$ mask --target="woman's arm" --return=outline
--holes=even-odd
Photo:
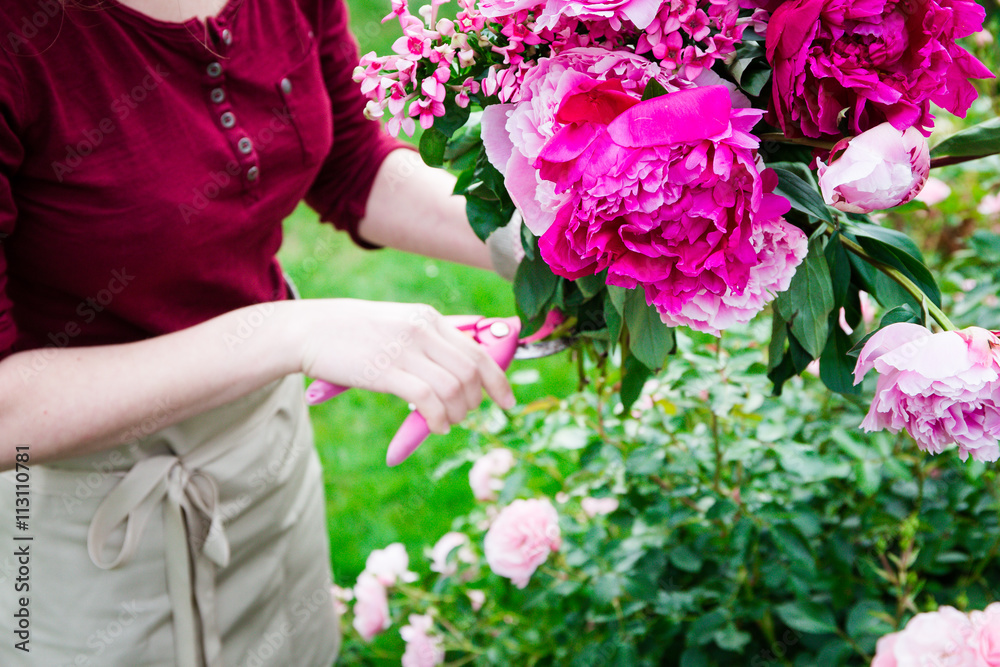
[[[513,405],[513,396],[503,373],[479,345],[446,324],[437,312],[426,306],[358,301],[345,298],[267,303],[240,309],[178,332],[130,344],[73,348],[47,348],[17,353],[0,362],[0,470],[13,468],[15,445],[30,445],[32,462],[39,463],[109,449],[240,397],[290,373],[300,372],[335,383],[395,394],[416,405],[434,432],[443,433],[480,402],[483,388],[503,406]]]
[[[389,154],[380,168],[368,199],[365,217],[361,220],[358,230],[360,236],[371,243],[487,269],[493,268],[488,248],[473,232],[467,220],[464,197],[452,194],[456,179],[444,170],[428,167],[416,152],[400,148]]]

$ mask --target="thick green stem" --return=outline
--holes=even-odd
[[[959,328],[954,325],[941,309],[934,304],[921,289],[899,270],[872,257],[857,243],[840,233],[839,238],[841,242],[847,249],[879,270],[896,282],[912,296],[926,307],[929,313],[943,329],[956,332]]]
[[[788,137],[781,133],[765,133],[758,136],[762,142],[773,142],[800,145],[828,150],[830,150],[835,146],[836,142],[825,141],[801,137]]]

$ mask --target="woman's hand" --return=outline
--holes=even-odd
[[[345,386],[360,387],[374,391],[393,394],[413,404],[425,419],[433,432],[445,433],[481,403],[483,389],[504,408],[512,407],[515,401],[505,374],[480,345],[450,325],[435,309],[427,305],[374,302],[346,299],[324,299],[293,302],[285,305],[296,309],[291,321],[296,349],[301,351],[301,371],[310,377]]]

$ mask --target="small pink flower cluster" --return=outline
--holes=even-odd
[[[414,17],[409,11],[406,0],[393,0],[393,10],[383,21],[398,18],[404,34],[392,45],[393,55],[379,57],[374,51],[364,55],[354,73],[354,81],[361,83],[362,92],[371,99],[364,112],[371,119],[382,118],[387,110],[391,114],[386,127],[390,134],[397,137],[401,130],[410,136],[414,133],[417,119],[423,129],[431,128],[435,118],[445,116],[445,103],[450,89],[456,93],[456,103],[465,107],[469,102],[469,95],[478,93],[481,85],[470,75],[457,84],[450,84],[454,74],[473,65],[477,57],[473,42],[483,25],[481,17],[477,16],[473,3],[463,2],[465,9],[457,16],[457,22],[444,18],[437,20],[437,8],[449,0],[434,0],[419,10],[423,18]]]
[[[937,611],[919,614],[913,617],[902,631],[890,634],[880,639],[871,667],[904,667],[922,665],[933,665],[943,667],[1000,667],[1000,603],[993,603],[983,611],[974,611],[970,614],[965,614],[950,606],[941,607]]]

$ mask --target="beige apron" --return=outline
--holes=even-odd
[[[29,530],[21,532],[14,527],[14,472],[0,473],[0,647],[0,666],[15,667],[330,667],[339,651],[340,629],[333,603],[322,473],[303,396],[303,377],[297,373],[275,382],[243,398],[159,431],[154,419],[138,427],[149,435],[110,451],[30,468],[31,508]],[[30,597],[30,653],[15,650],[14,615],[19,596]],[[30,593],[14,593],[18,567],[12,553],[21,544],[30,544]],[[34,536],[31,542],[14,542],[14,534]]]

